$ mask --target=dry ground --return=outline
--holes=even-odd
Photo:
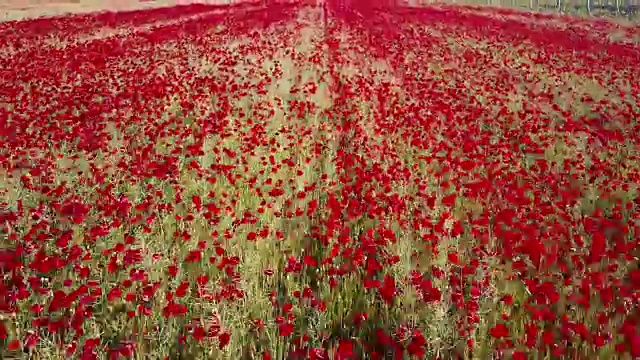
[[[0,0],[0,21],[18,20],[44,16],[56,16],[66,14],[95,12],[96,11],[122,11],[167,6],[173,6],[179,4],[186,4],[198,1],[164,0],[143,1],[135,0],[26,0]],[[232,1],[218,0],[199,1],[198,2],[214,4],[224,4]]]

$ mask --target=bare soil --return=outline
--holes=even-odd
[[[187,3],[187,1],[175,0],[160,0],[150,1],[128,0],[0,0],[0,21],[6,21],[17,20],[47,16],[55,16],[67,14],[102,11],[107,10],[122,11],[165,6],[170,6]]]

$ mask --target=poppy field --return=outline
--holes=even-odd
[[[631,359],[640,357],[640,123],[640,28],[607,21],[484,7],[441,5],[411,7],[329,2],[326,7],[305,3],[212,5],[198,4],[121,12],[87,13],[0,23],[0,299],[0,359],[541,359]]]

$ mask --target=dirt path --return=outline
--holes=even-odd
[[[4,21],[19,20],[27,19],[46,16],[47,17],[68,14],[83,13],[110,10],[113,11],[121,11],[151,8],[176,5],[178,1],[174,0],[139,1],[125,0],[108,0],[104,1],[92,0],[61,1],[55,0],[24,0],[20,1],[12,0],[0,2],[0,22]]]

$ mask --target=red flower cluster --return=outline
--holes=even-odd
[[[385,1],[331,0],[322,8],[308,2],[247,2],[230,6],[190,5],[137,11],[66,16],[0,24],[0,139],[4,150],[0,152],[0,353],[62,354],[83,359],[130,358],[152,353],[172,358],[354,359],[419,358],[527,358],[530,354],[566,358],[640,357],[639,162],[640,47],[633,41],[640,29],[608,22],[476,7],[399,7]]]

